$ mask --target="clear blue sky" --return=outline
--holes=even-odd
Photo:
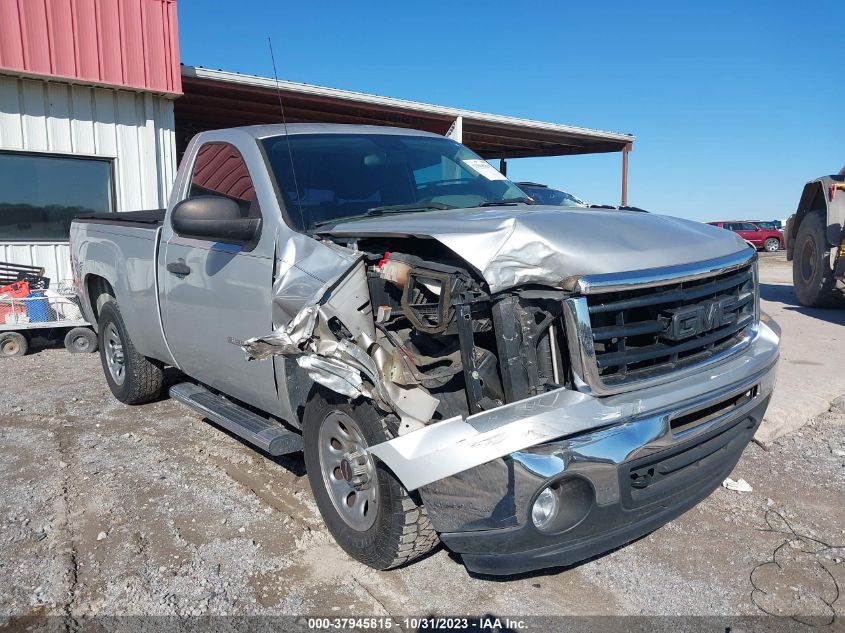
[[[837,172],[845,163],[845,79],[841,2],[620,2],[596,3],[467,1],[387,2],[330,2],[179,0],[181,60],[188,64],[272,77],[266,35],[273,36],[279,78],[465,108],[635,134],[637,138],[630,160],[629,202],[656,212],[702,220],[723,218],[780,219],[794,211],[803,183],[815,176]],[[510,160],[508,177],[549,183],[593,202],[619,203],[621,162],[619,153],[602,155]]]

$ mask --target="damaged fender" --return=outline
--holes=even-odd
[[[372,400],[380,409],[395,412],[400,418],[400,434],[422,428],[431,418],[440,402],[420,386],[401,386],[389,379],[394,355],[384,349],[394,347],[390,341],[375,329],[369,297],[365,267],[361,255],[350,257],[351,251],[333,247],[346,252],[348,265],[323,285],[313,298],[286,325],[277,327],[269,334],[249,339],[242,344],[247,360],[262,360],[274,355],[292,357],[312,380],[340,394],[353,399],[364,397]]]

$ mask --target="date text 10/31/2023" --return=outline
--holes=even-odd
[[[481,631],[522,630],[527,628],[525,620],[487,616],[478,618],[462,617],[408,617],[394,618],[388,617],[345,617],[323,618],[307,618],[307,625],[309,629],[338,631],[349,630],[387,630],[395,627],[404,630],[458,630]]]

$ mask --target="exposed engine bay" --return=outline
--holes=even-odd
[[[482,277],[453,252],[434,241],[414,238],[345,239],[343,244],[354,256],[353,263],[322,288],[318,296],[298,313],[290,323],[271,334],[246,341],[243,347],[251,361],[277,354],[294,358],[312,380],[350,398],[367,397],[386,414],[399,417],[398,434],[420,429],[430,422],[471,415],[565,386],[569,383],[567,359],[560,346],[562,302],[568,292],[541,286],[517,288],[492,294]]]

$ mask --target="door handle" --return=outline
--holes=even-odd
[[[185,264],[184,260],[180,260],[176,262],[171,262],[166,265],[166,267],[169,272],[179,276],[185,276],[191,273],[191,268]]]

